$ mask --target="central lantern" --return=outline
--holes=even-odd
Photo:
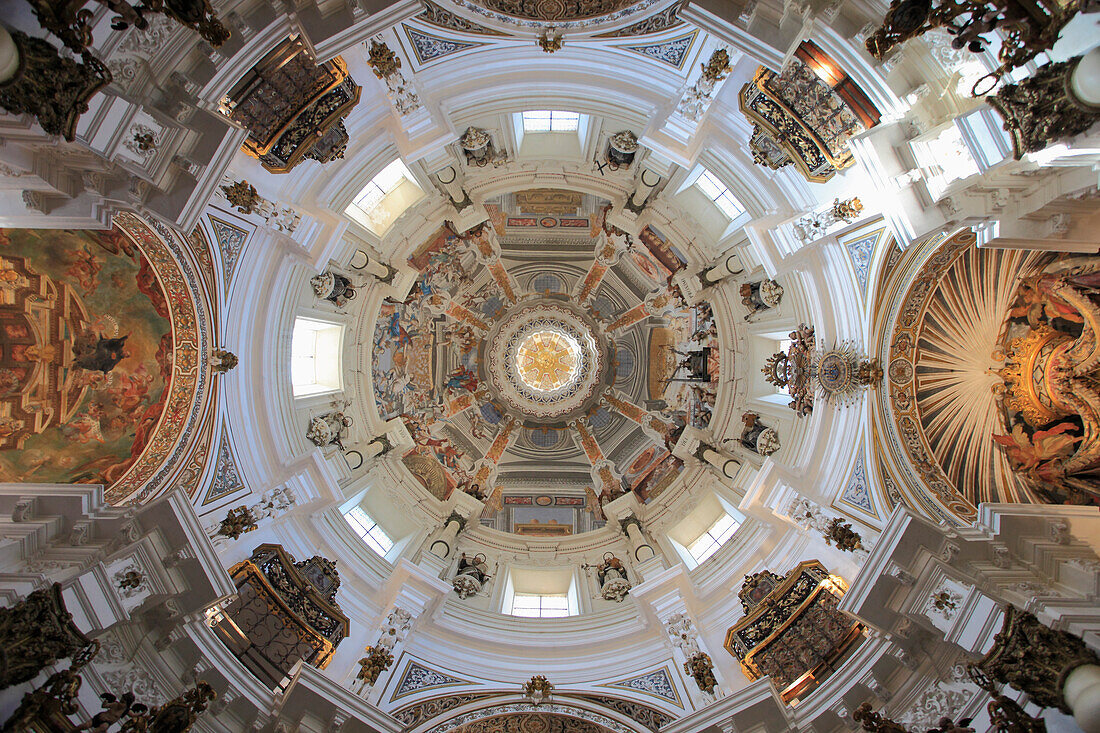
[[[549,328],[532,333],[518,346],[515,358],[520,379],[530,388],[542,392],[553,392],[562,388],[578,376],[581,361],[580,346],[576,340],[567,333]]]
[[[485,342],[484,376],[492,392],[522,419],[546,423],[563,422],[580,414],[591,406],[608,366],[607,341],[591,316],[570,303],[551,299],[540,299],[519,304],[497,321]]]

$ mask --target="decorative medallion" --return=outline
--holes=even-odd
[[[558,421],[583,406],[593,395],[607,364],[604,340],[598,336],[595,322],[563,303],[550,301],[534,304],[525,304],[504,318],[488,339],[486,377],[490,385],[510,405],[526,417]]]
[[[554,392],[560,390],[578,377],[581,358],[579,344],[569,333],[550,328],[529,334],[518,347],[515,359],[519,377],[525,386],[538,392]]]

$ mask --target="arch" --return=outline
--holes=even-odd
[[[171,474],[184,468],[184,456],[196,438],[209,396],[211,334],[207,294],[181,243],[166,229],[126,212],[116,214],[112,230],[7,230],[4,271],[10,297],[0,313],[5,340],[11,344],[0,373],[9,383],[5,399],[10,405],[0,441],[0,470],[20,480],[105,484],[107,501],[114,504],[152,499],[165,491]]]

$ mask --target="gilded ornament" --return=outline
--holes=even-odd
[[[124,573],[117,583],[120,590],[133,590],[139,588],[144,582],[145,578],[144,574],[139,571],[130,569]]]
[[[1076,56],[1066,61],[1048,63],[1038,69],[1035,74],[1017,83],[1004,85],[994,95],[986,97],[986,102],[996,110],[1004,120],[1003,125],[1012,139],[1014,157],[1019,160],[1026,154],[1044,149],[1053,143],[1085,132],[1100,119],[1100,108],[1085,104],[1072,93],[1070,80],[1082,57]]]
[[[369,51],[368,63],[378,78],[385,80],[398,72],[402,65],[400,59],[387,45],[373,39]]]
[[[212,350],[210,361],[211,369],[217,374],[223,374],[235,368],[238,364],[238,357],[233,353],[223,349],[216,348]]]
[[[247,215],[256,212],[263,200],[256,188],[243,179],[228,185],[222,185],[220,188],[231,205],[236,207],[237,211]]]
[[[958,596],[946,590],[942,590],[932,595],[931,600],[932,606],[938,610],[943,611],[952,611],[957,608]]]
[[[227,537],[234,540],[238,539],[242,534],[253,531],[257,528],[257,521],[250,508],[243,505],[229,510],[226,516],[221,522],[215,534]]]
[[[555,33],[552,26],[537,39],[537,44],[545,53],[554,53],[562,48],[564,42],[561,33]]]
[[[382,672],[390,668],[394,660],[392,653],[382,645],[376,646],[368,646],[364,649],[366,656],[362,657],[358,662],[360,668],[355,678],[363,683],[365,687],[373,686]]]
[[[72,615],[67,611],[59,584],[54,584],[48,588],[34,591],[10,607],[0,609],[0,644],[5,652],[0,660],[0,690],[32,680],[47,667],[57,663],[59,659],[72,658],[74,668],[81,667],[95,655],[99,648],[99,643],[88,639],[73,623]]]
[[[713,670],[713,663],[709,655],[702,651],[698,651],[689,657],[683,665],[684,671],[693,678],[700,690],[713,695],[717,682]]]
[[[544,675],[534,675],[523,687],[525,695],[535,705],[541,704],[544,700],[549,698],[554,687]]]
[[[46,133],[61,136],[70,141],[74,140],[77,122],[81,114],[88,110],[88,101],[97,92],[112,81],[112,74],[102,62],[86,50],[81,52],[82,63],[61,56],[56,48],[44,40],[14,30],[10,32],[19,57],[19,65],[13,77],[0,85],[0,107],[15,115],[32,114]]]
[[[831,546],[835,544],[838,549],[848,552],[853,552],[863,547],[860,535],[853,530],[851,524],[836,516],[829,522],[823,535],[823,539]]]
[[[863,209],[863,206],[859,198],[855,197],[842,201],[838,198],[834,200],[832,211],[833,215],[839,220],[849,223],[857,218]]]
[[[726,78],[732,69],[731,61],[727,50],[723,48],[715,50],[706,64],[700,64],[703,78],[710,82],[715,83]]]

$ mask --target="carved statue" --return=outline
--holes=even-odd
[[[870,703],[865,702],[856,709],[853,714],[853,719],[862,725],[862,730],[883,733],[910,733],[905,727],[888,718],[872,710]],[[965,718],[956,723],[951,718],[941,716],[935,728],[929,729],[924,733],[974,733],[974,729],[968,726],[971,719]]]
[[[485,583],[491,578],[489,574],[485,556],[479,553],[471,560],[463,552],[460,557],[456,574],[452,580],[452,585],[460,598],[465,599],[480,592]]]
[[[601,587],[601,597],[605,600],[620,602],[625,598],[631,586],[623,563],[612,552],[605,552],[601,563],[596,567],[598,581]],[[584,568],[594,567],[586,564]]]
[[[131,692],[126,692],[120,698],[111,693],[104,693],[100,695],[102,702],[103,711],[97,713],[88,721],[75,728],[75,731],[89,730],[93,733],[107,733],[111,726],[118,722],[134,708],[137,713],[143,712],[147,709],[145,705],[139,704],[135,705],[135,695]]]
[[[114,30],[124,30],[132,25],[139,29],[146,29],[149,24],[146,13],[163,13],[178,23],[192,28],[214,47],[222,45],[230,36],[230,32],[221,24],[208,0],[144,0],[135,6],[127,0],[98,0],[116,14],[109,23]],[[91,22],[94,12],[83,8],[85,0],[29,0],[36,16],[43,27],[56,36],[75,53],[83,53],[92,43]]]
[[[869,731],[875,731],[879,733],[909,733],[904,727],[874,711],[869,702],[865,702],[856,709],[853,714],[853,720],[862,724],[862,730]]]
[[[146,712],[138,709],[146,707],[135,703],[131,708],[128,716],[118,733],[185,733],[189,731],[197,718],[218,695],[205,681],[199,681],[196,686],[178,697],[160,706],[154,707]]]

